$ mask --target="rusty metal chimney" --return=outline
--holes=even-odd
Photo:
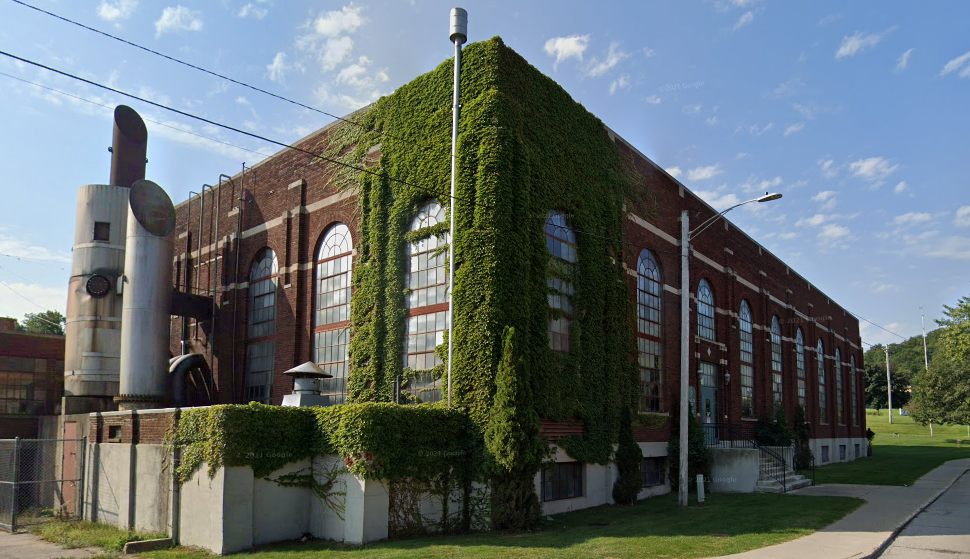
[[[130,187],[137,181],[145,178],[147,146],[147,129],[142,119],[135,110],[125,105],[118,105],[114,112],[114,127],[113,131],[111,167],[109,185]]]

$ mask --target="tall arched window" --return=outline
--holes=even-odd
[[[662,321],[662,279],[658,263],[652,252],[645,249],[640,252],[638,263],[637,304],[638,312],[638,343],[641,393],[640,404],[640,411],[663,412]]]
[[[806,378],[804,334],[799,327],[796,333],[796,363],[797,391],[798,405],[805,409],[806,403]]]
[[[836,373],[835,377],[837,397],[837,404],[836,408],[837,412],[837,425],[845,425],[844,417],[843,382],[841,356],[840,348],[836,348],[835,353],[835,362],[834,366]]]
[[[782,405],[783,401],[783,380],[782,357],[782,340],[780,324],[777,316],[773,316],[771,324],[771,349],[772,371],[772,384],[773,402],[777,405]]]
[[[858,413],[857,390],[857,376],[856,363],[854,355],[850,355],[850,378],[851,386],[850,391],[852,420],[854,425],[858,426],[860,423]]]
[[[754,382],[753,335],[750,306],[746,301],[742,301],[739,312],[740,349],[741,387],[741,407],[742,417],[749,418],[754,417]]]
[[[346,381],[349,368],[348,349],[350,333],[351,272],[353,243],[348,227],[342,223],[336,223],[326,231],[317,254],[316,265],[314,336],[315,362],[333,378],[320,380],[321,394],[329,397],[330,404],[340,404],[346,401]]]
[[[573,309],[571,302],[574,291],[572,279],[577,261],[577,245],[574,232],[567,222],[565,214],[557,211],[549,211],[544,229],[547,248],[551,256],[551,270],[547,281],[548,291],[548,300],[551,311],[548,326],[550,348],[557,353],[568,354],[570,349],[570,327]]]
[[[442,395],[440,378],[435,381],[431,369],[444,363],[434,352],[435,348],[443,342],[444,331],[448,329],[447,320],[449,295],[447,291],[448,275],[446,265],[447,252],[446,248],[450,238],[448,233],[434,235],[430,228],[445,222],[445,209],[435,200],[430,200],[420,207],[409,229],[420,237],[407,245],[408,264],[406,287],[409,291],[406,304],[408,310],[405,319],[404,366],[416,372],[406,386],[402,386],[401,392],[407,402],[418,403],[441,401]]]
[[[819,394],[819,399],[818,403],[819,409],[819,420],[820,424],[828,424],[827,412],[826,389],[824,359],[825,360],[823,342],[819,338],[817,345],[817,363]]]
[[[715,318],[715,306],[713,293],[709,284],[706,280],[703,279],[699,282],[697,294],[697,307],[698,335],[702,338],[712,341],[716,341]]]
[[[274,250],[265,247],[257,255],[250,269],[248,295],[248,324],[246,370],[244,396],[247,401],[254,401],[271,404],[275,353],[275,343],[276,297],[278,281],[278,265]]]

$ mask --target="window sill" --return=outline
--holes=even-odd
[[[660,416],[669,417],[671,413],[667,412],[662,412],[642,411],[638,411],[638,415],[645,416],[651,415],[654,416]]]

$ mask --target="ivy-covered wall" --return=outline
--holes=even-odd
[[[496,38],[464,48],[461,79],[461,113],[458,151],[455,316],[455,351],[453,371],[453,403],[466,411],[483,430],[489,420],[504,327],[512,327],[521,334],[525,366],[539,415],[553,420],[582,419],[586,436],[561,439],[559,443],[576,459],[601,464],[610,459],[622,408],[634,405],[638,385],[633,358],[632,311],[621,265],[623,203],[632,181],[602,123],[560,88]],[[369,133],[354,134],[352,158],[361,158],[372,145],[380,144],[381,158],[373,173],[363,173],[348,183],[359,188],[360,224],[362,235],[353,282],[350,402],[391,401],[395,379],[408,373],[403,368],[406,241],[443,232],[438,227],[415,233],[406,232],[419,206],[431,197],[449,206],[452,67],[450,60],[379,101],[357,119]],[[578,262],[572,277],[575,288],[571,353],[565,357],[549,350],[547,284],[551,264],[542,229],[549,210],[564,211],[578,238]]]

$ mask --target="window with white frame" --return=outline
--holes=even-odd
[[[798,405],[805,409],[806,405],[806,378],[804,336],[800,327],[796,332],[796,345],[795,349],[796,355],[796,363],[797,391]]]
[[[750,306],[747,301],[742,301],[739,311],[739,329],[740,333],[739,340],[740,345],[739,350],[741,374],[741,412],[743,418],[754,418],[754,370],[753,347],[753,332]]]
[[[645,249],[640,252],[638,263],[637,310],[638,324],[637,336],[639,356],[638,360],[640,371],[640,402],[639,407],[641,412],[663,412],[662,319],[662,279],[657,261],[652,252]]]
[[[549,307],[551,311],[548,323],[549,344],[551,349],[557,353],[568,354],[570,350],[570,329],[572,318],[572,298],[574,294],[573,277],[577,260],[577,245],[574,231],[567,222],[565,214],[557,211],[549,211],[544,229],[547,248],[551,256],[550,271],[547,282]]]
[[[314,361],[332,378],[320,380],[320,395],[328,396],[330,404],[345,403],[347,393],[346,384],[349,368],[348,348],[350,335],[350,315],[352,260],[353,243],[349,229],[344,223],[336,223],[325,231],[316,259],[314,331]]]
[[[857,389],[857,374],[856,363],[854,355],[850,355],[850,380],[851,386],[850,390],[851,406],[851,410],[853,425],[858,426],[860,423],[858,412]]]
[[[274,251],[265,247],[257,255],[251,267],[249,275],[247,337],[244,395],[245,400],[271,404],[275,354],[275,341],[276,299],[278,283],[278,264]]]
[[[771,353],[772,375],[772,391],[774,404],[778,405],[782,405],[783,401],[783,380],[782,357],[782,340],[780,324],[777,316],[773,316],[771,324]]]
[[[837,425],[845,425],[844,416],[843,387],[843,380],[840,349],[836,347],[835,354],[835,361],[834,365],[835,371],[836,393],[837,399],[836,397]]]
[[[701,338],[712,341],[716,341],[715,314],[715,303],[713,293],[709,283],[704,278],[698,283],[697,300],[697,308],[698,334]]]
[[[826,393],[826,383],[824,359],[825,361],[823,341],[819,338],[816,349],[817,355],[818,389],[819,401],[818,400],[819,416],[819,424],[828,424]]]

